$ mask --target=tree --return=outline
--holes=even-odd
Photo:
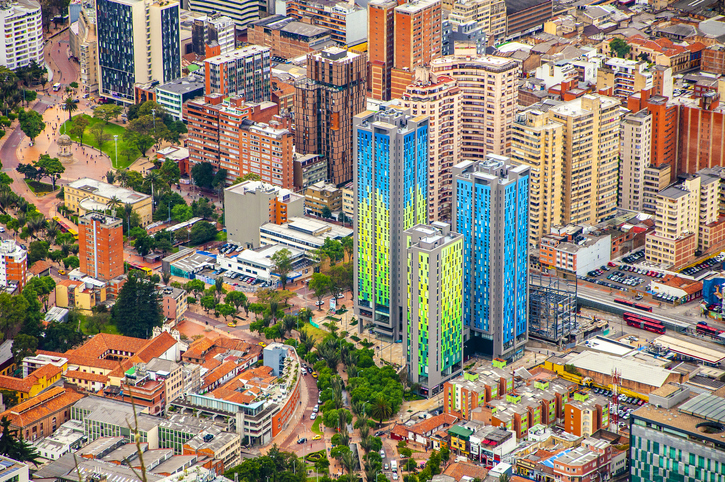
[[[216,236],[217,231],[215,227],[211,223],[204,221],[199,221],[193,225],[191,230],[190,239],[191,243],[196,244],[201,244],[208,241],[212,239]]]
[[[205,287],[205,283],[197,278],[186,283],[185,287],[186,291],[193,294],[198,299],[200,294],[204,291]]]
[[[201,217],[205,219],[211,219],[214,213],[214,205],[205,198],[198,199],[200,200],[192,202],[192,208],[194,216]]]
[[[88,126],[90,122],[88,118],[84,115],[80,115],[73,119],[72,125],[69,130],[70,134],[78,138],[81,145],[83,142],[83,137]]]
[[[201,188],[211,188],[214,177],[214,168],[210,163],[206,162],[202,162],[194,165],[192,169],[191,174],[193,181],[195,185]]]
[[[323,207],[321,211],[321,217],[328,219],[332,218],[332,213],[328,206],[323,206]]]
[[[47,154],[41,154],[39,158],[35,163],[35,167],[42,172],[45,177],[49,177],[52,183],[53,191],[56,187],[56,182],[65,171],[65,166],[60,162],[58,158],[52,158]]]
[[[155,284],[132,271],[128,274],[127,281],[120,290],[116,303],[113,308],[111,314],[112,320],[123,335],[140,338],[148,338],[151,334],[153,327],[161,326],[163,317]]]
[[[2,433],[0,437],[0,454],[17,461],[22,462],[29,462],[37,466],[39,462],[39,455],[34,447],[22,438],[22,432],[10,429],[11,422],[7,417],[3,417],[0,421],[0,425],[2,428]]]
[[[610,48],[615,55],[620,58],[624,58],[631,52],[631,47],[624,39],[620,38],[614,38],[609,42]]]
[[[64,352],[71,349],[83,341],[83,334],[77,330],[78,323],[69,322],[62,323],[51,322],[45,330],[45,333],[42,339],[42,346],[43,350],[58,352]],[[110,314],[106,313],[95,315],[106,319],[110,318]],[[101,325],[100,320],[96,320],[97,324]]]
[[[93,117],[102,120],[107,124],[112,120],[116,119],[121,115],[122,111],[122,107],[118,105],[112,104],[106,104],[97,106],[93,113]]]
[[[78,110],[78,104],[69,96],[64,100],[62,105],[62,109],[67,111],[69,116],[69,121],[73,120],[72,119],[72,113]]]
[[[144,235],[136,237],[134,244],[134,247],[140,256],[145,256],[154,249],[155,245],[155,241],[153,237],[147,235],[144,230]]]
[[[204,308],[207,313],[212,309],[216,309],[215,308],[217,304],[215,299],[213,295],[207,295],[202,297],[200,301],[200,305]]]
[[[228,172],[226,169],[220,168],[215,174],[212,181],[212,186],[215,190],[220,199],[222,195],[225,185]]]
[[[171,216],[173,220],[180,223],[187,221],[193,217],[193,212],[191,206],[184,204],[178,204],[172,207]]]
[[[309,288],[313,290],[315,296],[318,300],[318,309],[322,311],[322,299],[325,295],[329,293],[331,286],[331,281],[330,277],[322,273],[314,273],[309,283]]]
[[[372,402],[370,410],[370,414],[373,418],[378,419],[380,424],[386,419],[392,416],[393,412],[392,407],[390,403],[383,395],[379,394]]]
[[[226,318],[235,314],[236,314],[236,310],[234,306],[229,304],[221,303],[220,303],[216,305],[216,311]]]
[[[80,264],[79,262],[79,258],[76,256],[69,256],[67,257],[62,259],[63,266],[67,269],[74,269],[79,268]]]
[[[37,261],[42,260],[47,258],[49,254],[49,250],[48,248],[49,244],[45,241],[34,241],[29,244],[28,255],[28,263],[31,265]]]
[[[150,136],[143,132],[138,132],[127,129],[123,134],[124,140],[136,147],[137,150],[145,157],[147,151],[154,143],[154,139]],[[134,155],[134,151],[129,152],[131,153],[123,152],[122,154],[129,159]]]
[[[260,181],[262,177],[258,174],[249,172],[239,178],[238,176],[232,184],[233,185],[239,184],[239,183],[247,181]]]
[[[331,290],[337,298],[345,289],[352,285],[353,280],[349,278],[353,277],[352,263],[346,263],[333,266],[330,270]]]
[[[240,308],[244,308],[247,315],[248,315],[249,301],[247,297],[243,292],[239,291],[232,291],[225,296],[225,303],[230,304],[235,307],[236,311],[238,312]]]
[[[180,176],[180,170],[178,164],[174,161],[170,159],[166,159],[159,170],[161,175],[169,185],[176,184],[179,182]]]
[[[326,455],[323,455],[315,461],[314,466],[315,472],[319,474],[325,474],[329,472],[330,462]]]
[[[33,141],[45,128],[45,124],[43,121],[42,115],[33,110],[26,111],[21,109],[18,115],[21,130]]]
[[[288,275],[292,270],[291,252],[288,249],[284,248],[277,251],[272,255],[271,259],[273,263],[273,272],[278,275],[282,284],[282,290],[286,289],[286,284],[288,279]]]
[[[13,345],[11,351],[13,355],[14,361],[17,365],[22,365],[22,361],[25,357],[34,356],[38,347],[38,339],[35,337],[20,333],[13,339]]]
[[[101,122],[90,125],[89,129],[91,133],[95,139],[99,149],[102,149],[104,144],[110,140],[110,135],[105,129],[105,125]]]

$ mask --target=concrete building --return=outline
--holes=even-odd
[[[246,249],[239,253],[228,257],[224,256],[220,256],[217,261],[220,267],[232,273],[239,273],[245,276],[249,276],[265,282],[275,282],[280,278],[273,274],[274,268],[274,263],[271,258],[278,251],[282,249],[287,249],[290,253],[289,257],[292,262],[293,269],[300,267],[301,271],[294,271],[288,274],[288,282],[298,278],[306,271],[301,267],[305,266],[307,260],[304,251],[284,245],[277,244],[262,247],[255,250]],[[308,270],[313,270],[308,265]]]
[[[644,185],[642,189],[644,198],[642,207],[642,211],[648,214],[656,214],[657,208],[657,195],[669,185],[671,181],[672,166],[668,164],[659,164],[658,166],[652,165],[645,168],[644,177]]]
[[[604,62],[597,71],[597,80],[596,85],[597,91],[601,94],[626,99],[632,95],[643,90],[650,91],[653,87],[653,75],[647,68],[648,63],[618,58],[610,58]]]
[[[98,50],[98,42],[96,22],[96,12],[94,8],[81,8],[79,18],[75,25],[75,30],[71,26],[70,42],[72,53],[78,59],[80,84],[84,92],[89,93],[97,92],[99,87],[98,68],[97,60]]]
[[[237,96],[243,98],[248,103],[259,103],[270,100],[270,79],[271,75],[270,48],[254,45],[242,48],[208,58],[204,61],[205,73],[205,91],[207,95],[216,93],[225,96]]]
[[[485,54],[486,42],[486,34],[476,21],[471,21],[463,23],[453,22],[446,18],[442,22],[442,31],[441,56],[456,55],[464,55],[479,56]]]
[[[451,220],[452,184],[451,168],[459,158],[459,148],[456,136],[461,126],[461,93],[456,81],[449,76],[432,73],[427,68],[419,67],[415,71],[415,78],[412,84],[407,87],[402,99],[403,106],[411,111],[413,115],[428,115],[430,123],[429,142],[428,215],[430,221]]]
[[[645,170],[649,167],[651,157],[652,135],[652,114],[644,109],[638,112],[626,115],[622,122],[622,140],[620,152],[619,187],[619,197],[618,206],[624,209],[640,212],[644,209]]]
[[[248,36],[250,43],[269,47],[273,57],[279,57],[285,59],[293,59],[324,48],[333,43],[330,29],[297,21],[295,18],[282,15],[274,15],[255,22],[248,27]]]
[[[543,24],[550,20],[553,15],[553,4],[552,0],[509,0],[505,2],[506,6],[507,26],[506,37],[509,38],[519,37],[537,31],[543,30]]]
[[[725,447],[722,442],[722,429],[724,420],[721,414],[725,404],[722,388],[712,393],[702,393],[674,406],[665,408],[649,404],[631,413],[629,430],[631,434],[630,463],[630,481],[641,482],[660,479],[665,480],[709,480],[721,478],[725,461]]]
[[[316,183],[323,182],[327,179],[328,171],[327,159],[321,155],[317,154],[301,154],[295,153],[293,160],[294,186],[295,191],[301,191]]]
[[[607,398],[590,395],[590,393],[581,391],[582,392],[574,392],[573,397],[564,407],[565,429],[568,433],[581,437],[589,437],[595,432],[600,429],[607,429],[610,423],[609,408],[609,402]]]
[[[407,302],[404,307],[404,317],[407,321],[407,327],[403,334],[403,348],[406,355],[409,381],[420,385],[420,392],[427,396],[434,396],[443,390],[443,383],[461,374],[463,367],[463,236],[450,231],[450,225],[435,221],[431,225],[417,224],[403,233],[406,240],[407,252]]]
[[[373,323],[375,332],[397,341],[400,337],[403,324],[403,306],[406,300],[405,271],[402,232],[417,224],[427,224],[428,142],[429,122],[426,116],[412,117],[407,110],[401,110],[383,105],[378,113],[367,111],[355,117],[354,153],[356,161],[354,180],[355,203],[354,228],[355,233],[354,255],[355,261],[354,288],[356,292],[355,314],[360,320],[360,330],[366,323]]]
[[[342,203],[342,210],[345,215],[348,219],[352,220],[354,216],[354,211],[355,197],[353,187],[353,183],[349,183],[342,188],[342,194],[343,198]]]
[[[135,84],[156,81],[163,83],[169,82],[181,76],[181,61],[179,15],[180,5],[177,1],[133,0],[97,0],[96,5],[96,19],[98,38],[99,95],[126,103],[134,103],[135,95]]]
[[[720,94],[716,92],[709,92],[700,97],[683,98],[678,99],[680,105],[679,126],[677,174],[694,174],[702,169],[718,166],[725,165],[725,107],[720,104]]]
[[[188,7],[191,11],[205,13],[209,15],[220,14],[228,17],[232,19],[236,27],[241,31],[249,24],[260,18],[260,2],[251,0],[189,0]]]
[[[27,281],[27,251],[16,244],[14,240],[3,240],[0,244],[0,286],[10,290],[13,286],[18,288],[18,293],[22,291]]]
[[[537,248],[542,237],[549,232],[553,226],[561,225],[563,221],[564,168],[563,163],[563,125],[549,118],[544,111],[533,109],[518,114],[512,126],[512,140],[511,161],[516,164],[529,166],[531,171],[529,190],[529,245],[533,248]]]
[[[511,148],[511,128],[516,108],[518,87],[517,82],[520,66],[517,61],[507,58],[491,56],[473,57],[450,56],[431,60],[431,69],[434,73],[447,75],[456,80],[461,91],[461,121],[459,154],[461,159],[483,160],[487,154],[509,155]],[[480,112],[485,107],[485,118]]]
[[[123,220],[95,212],[80,216],[78,220],[80,270],[96,279],[109,280],[124,274],[123,231]]]
[[[285,359],[289,356],[295,356],[292,347],[279,343],[272,343],[265,347],[264,346],[263,355],[263,360],[264,366],[272,368],[272,374],[278,378],[284,371],[285,365]]]
[[[565,227],[552,227],[551,233],[543,236],[540,243],[539,260],[542,265],[581,277],[585,276],[590,271],[597,269],[610,261],[611,249],[611,235],[599,235],[591,233],[579,226],[567,226]]]
[[[680,183],[672,185],[659,192],[657,199],[657,210],[655,220],[655,232],[647,235],[645,253],[646,259],[650,261],[676,267],[684,264],[694,257],[696,252],[705,252],[710,248],[721,244],[725,239],[725,222],[720,220],[719,205],[721,193],[721,181],[719,176],[706,172],[702,172],[684,177]]]
[[[315,251],[324,245],[325,239],[330,238],[338,241],[353,235],[353,230],[339,225],[305,217],[291,217],[287,223],[280,224],[266,223],[259,227],[260,246],[276,245],[277,244],[298,249],[311,257],[315,256]]]
[[[203,77],[192,75],[187,76],[189,77],[180,78],[156,87],[156,102],[164,108],[165,112],[172,116],[178,121],[183,120],[183,104],[188,101],[197,97],[204,95],[205,85],[205,81]]]
[[[168,322],[178,323],[183,320],[188,307],[186,290],[169,286],[165,286],[160,290],[162,311],[164,316]]]
[[[194,53],[200,56],[207,56],[207,47],[214,44],[218,47],[220,55],[231,52],[236,48],[236,35],[235,22],[229,17],[218,13],[214,13],[209,15],[201,15],[194,18],[192,29],[192,48]]]
[[[650,166],[658,167],[667,163],[671,169],[671,179],[675,181],[677,173],[678,140],[679,120],[679,105],[671,101],[666,97],[657,95],[648,97],[646,92],[632,95],[627,101],[627,108],[634,113],[646,108],[652,115],[652,145],[650,151]]]
[[[11,70],[27,66],[33,61],[40,66],[44,66],[44,43],[40,4],[33,0],[19,0],[11,1],[5,0],[0,8],[0,26],[4,33],[0,41],[0,65],[4,66]]]
[[[366,41],[367,9],[353,2],[346,2],[335,0],[289,0],[286,4],[286,14],[306,23],[329,29],[333,40],[347,47],[353,47]]]
[[[564,197],[563,211],[565,224],[595,224],[603,221],[614,215],[617,206],[618,164],[620,129],[620,103],[617,98],[588,94],[552,108],[548,112],[551,119],[564,125],[563,159]]]
[[[328,160],[328,180],[336,186],[349,182],[353,176],[352,148],[353,144],[353,117],[366,109],[367,60],[365,54],[345,50],[335,47],[331,47],[319,52],[307,55],[307,78],[295,82],[295,150],[302,154],[321,154]]]
[[[503,39],[507,32],[506,4],[505,0],[443,0],[443,8],[450,11],[448,18],[452,21],[463,23],[473,20],[481,27],[488,37],[494,36],[498,39]]]
[[[453,167],[454,193],[453,230],[462,234],[464,240],[464,325],[468,330],[467,347],[473,351],[482,352],[495,358],[516,359],[523,355],[524,347],[528,339],[528,226],[529,186],[530,170],[528,166],[512,166],[506,157],[489,154],[484,161],[464,161]]]
[[[328,184],[322,181],[306,187],[305,193],[305,211],[319,217],[324,217],[323,215],[325,208],[331,213],[342,211],[342,190],[338,188],[333,184]]]
[[[110,201],[115,198],[121,202],[121,206],[128,204],[132,206],[134,212],[138,213],[142,227],[152,223],[152,201],[151,196],[90,178],[82,178],[65,185],[65,205],[70,209],[81,216],[92,212],[103,212],[107,210]]]
[[[246,181],[226,188],[224,193],[225,225],[227,231],[228,241],[249,248],[255,248],[260,246],[259,229],[263,224],[268,223],[282,224],[287,222],[290,218],[304,215],[304,198],[288,190],[259,181]]]
[[[370,83],[369,87],[373,99],[391,100],[391,75],[394,62],[395,48],[395,23],[394,10],[398,4],[396,0],[369,0],[368,5],[368,54],[370,66]]]

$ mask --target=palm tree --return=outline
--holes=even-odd
[[[345,410],[338,410],[338,425],[340,430],[343,431],[347,431],[347,416],[349,412]]]
[[[45,229],[45,234],[46,238],[50,243],[54,240],[57,235],[59,231],[59,227],[57,223],[53,221],[48,223]]]
[[[361,418],[365,417],[365,402],[362,400],[353,400],[351,404],[351,410],[354,415],[358,417],[358,422]]]
[[[34,235],[46,228],[47,223],[46,219],[41,215],[38,216],[34,216],[28,219],[27,226],[31,234]]]
[[[379,425],[382,424],[383,420],[390,418],[393,414],[392,408],[389,402],[386,398],[379,394],[373,401],[370,410],[370,415],[375,419],[379,420]]]
[[[114,195],[112,198],[110,198],[105,207],[113,213],[115,213],[115,209],[123,205],[123,203],[118,197]]]
[[[165,285],[168,286],[169,282],[171,278],[171,274],[169,273],[164,272],[163,274],[162,272],[162,280],[163,280]]]
[[[313,337],[309,335],[305,330],[300,332],[299,340],[300,344],[304,346],[306,354],[308,353],[313,349],[315,345],[315,341]]]
[[[358,466],[358,461],[351,451],[343,452],[340,462],[349,475],[357,470]]]
[[[297,318],[291,315],[285,315],[282,321],[282,327],[285,333],[291,333],[292,330],[296,327],[297,323]]]
[[[348,430],[341,430],[341,431],[338,438],[341,446],[349,446],[350,444],[351,438],[349,432],[346,431]]]
[[[69,121],[73,120],[72,119],[72,113],[78,109],[78,104],[74,102],[74,100],[70,96],[65,99],[65,100],[62,106],[62,108],[68,112],[69,116]]]
[[[119,184],[123,187],[127,187],[129,178],[127,169],[122,169],[124,170],[117,171],[117,175],[116,178],[119,182]]]
[[[317,351],[319,356],[326,361],[328,367],[335,371],[337,370],[337,365],[339,362],[339,354],[337,351],[337,344],[335,340],[331,339],[328,339],[318,346]]]
[[[219,277],[215,279],[214,292],[214,296],[217,303],[219,303],[221,295],[224,293],[223,280],[223,278]]]
[[[3,191],[4,192],[0,192],[0,204],[3,208],[7,209],[12,203],[14,199],[11,192]]]
[[[359,432],[359,436],[360,434],[361,441],[367,439],[370,434],[370,432],[369,434],[370,428],[368,424],[366,419],[364,424],[360,425]]]

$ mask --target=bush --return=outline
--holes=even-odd
[[[197,299],[196,298],[192,296],[188,296],[187,299],[187,303],[190,304],[195,304],[197,303]]]

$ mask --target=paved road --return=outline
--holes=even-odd
[[[16,168],[22,159],[18,159],[16,155],[16,150],[25,136],[20,127],[21,126],[17,126],[0,149],[0,159],[2,159],[3,171],[11,170]],[[42,114],[51,104],[51,102],[45,99],[41,99],[32,109]]]

